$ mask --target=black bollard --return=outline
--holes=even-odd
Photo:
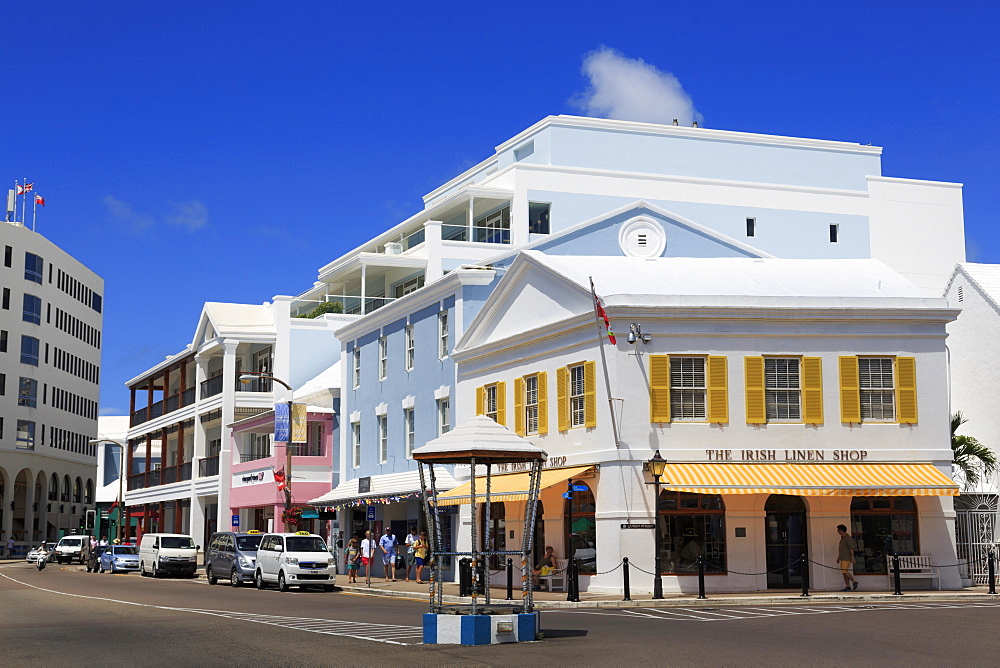
[[[630,592],[630,586],[629,563],[628,557],[623,557],[623,571],[624,601],[631,601]]]
[[[568,600],[574,602],[579,602],[579,567],[578,560],[574,558],[570,560],[568,568],[571,568],[569,582],[569,596]]]
[[[895,590],[893,595],[903,595],[901,589],[900,563],[898,554],[894,553],[893,556],[893,570],[894,588]]]
[[[995,557],[993,550],[990,550],[988,554],[988,572],[989,594],[996,594]]]
[[[506,600],[513,600],[513,572],[512,559],[508,558],[506,567],[507,583],[507,596]]]
[[[802,597],[809,597],[809,563],[806,555],[804,552],[801,556],[802,570]]]
[[[705,590],[705,570],[704,557],[699,555],[698,560],[698,584],[699,592],[698,599],[706,599]]]

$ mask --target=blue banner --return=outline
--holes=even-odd
[[[290,424],[289,405],[286,403],[277,403],[274,407],[274,414],[275,418],[274,425],[274,441],[288,443],[290,435]]]

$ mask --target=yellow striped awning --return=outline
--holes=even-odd
[[[523,501],[528,499],[529,475],[528,471],[510,474],[490,475],[491,484],[490,495],[491,501]],[[579,476],[593,468],[591,465],[557,469],[544,469],[541,473],[540,490]],[[471,503],[471,480],[439,496],[439,506],[464,505]],[[485,503],[486,479],[483,475],[476,478],[476,503]]]
[[[815,464],[792,464],[724,463],[708,462],[704,463],[668,463],[661,479],[661,489],[707,494],[787,494],[805,496],[958,496],[960,492],[957,484],[931,464],[873,463]]]

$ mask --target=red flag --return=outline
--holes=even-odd
[[[614,345],[616,345],[616,338],[612,330],[610,322],[599,297],[595,296],[595,307],[598,316],[602,318],[606,326],[607,334],[609,341]]]
[[[118,505],[118,500],[116,499],[114,503],[110,506],[109,511],[114,510]]]
[[[286,486],[286,480],[284,468],[278,470],[273,472],[274,478],[277,485],[278,491],[284,491]]]
[[[35,196],[35,200],[37,204],[39,204],[44,207],[45,205],[45,201],[44,199],[41,195],[37,194]]]
[[[29,184],[23,184],[25,185],[16,184],[17,190],[16,194],[21,195],[33,190],[33,183]]]

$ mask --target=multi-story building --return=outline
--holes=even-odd
[[[4,252],[0,275],[2,298],[0,324],[0,500],[0,534],[22,545],[55,539],[82,526],[87,510],[95,507],[95,446],[90,443],[97,431],[102,335],[103,280],[48,239],[18,223],[0,222],[0,242]]]

